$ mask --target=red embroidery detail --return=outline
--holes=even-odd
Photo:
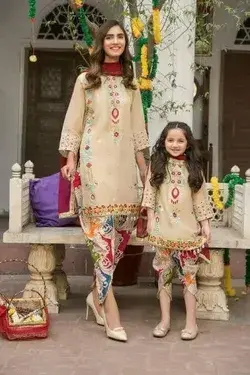
[[[89,162],[85,165],[89,168],[93,167],[91,166],[93,165]]]
[[[73,183],[74,188],[79,188],[77,187],[81,186],[81,181],[80,176],[78,172],[76,172],[74,176]]]
[[[174,189],[173,187],[172,193],[171,191],[172,197],[176,200],[177,199],[180,193],[178,188],[176,186]]]
[[[116,131],[114,134],[115,137],[118,137],[119,135],[118,131],[117,133]]]
[[[116,121],[119,115],[119,110],[116,108],[115,107],[112,111],[112,116]]]

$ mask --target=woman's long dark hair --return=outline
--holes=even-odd
[[[122,24],[115,20],[107,20],[99,29],[96,34],[95,39],[95,43],[94,48],[90,56],[90,67],[86,75],[86,78],[89,84],[87,89],[98,88],[101,86],[101,79],[102,65],[105,59],[105,54],[103,46],[105,37],[110,29],[115,26],[119,26],[124,34],[125,38],[125,47],[124,51],[120,57],[120,62],[122,66],[123,76],[123,83],[125,87],[131,89],[135,90],[136,86],[133,82],[134,78],[134,74],[132,61],[132,57],[129,50],[129,42],[127,33]]]
[[[157,188],[159,188],[167,176],[167,166],[170,155],[168,153],[165,146],[165,141],[167,137],[170,130],[174,129],[178,129],[182,130],[185,137],[187,141],[187,147],[185,152],[186,158],[186,164],[189,175],[188,178],[188,183],[190,187],[193,192],[197,192],[201,188],[203,181],[202,162],[201,155],[197,146],[191,130],[189,126],[182,122],[169,122],[167,126],[163,130],[153,149],[151,160],[151,173],[152,175],[150,181],[151,185]]]

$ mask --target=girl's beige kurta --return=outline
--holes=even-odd
[[[158,247],[175,250],[190,250],[200,248],[204,239],[200,235],[200,227],[199,222],[212,218],[213,214],[212,208],[208,200],[207,192],[205,182],[197,193],[192,193],[188,183],[188,172],[184,160],[177,160],[170,157],[167,168],[167,176],[165,180],[158,190],[151,186],[150,181],[151,173],[148,174],[143,199],[142,206],[151,208],[155,211],[155,215],[152,232],[149,236],[149,242]]]
[[[98,216],[119,215],[136,216],[140,205],[138,190],[137,171],[135,156],[136,152],[148,147],[148,142],[139,89],[135,90],[126,89],[122,82],[122,77],[116,76],[102,76],[102,86],[97,89],[87,89],[86,73],[82,73],[77,79],[66,116],[62,131],[59,150],[63,156],[67,157],[68,152],[72,151],[76,154],[80,151],[80,168],[82,200],[80,209],[83,216]]]

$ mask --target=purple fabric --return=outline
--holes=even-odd
[[[30,199],[31,205],[35,218],[37,227],[57,227],[71,225],[75,225],[75,219],[71,218],[59,219],[58,210],[58,201],[59,179],[60,173],[57,173],[43,178],[32,180],[30,182]]]

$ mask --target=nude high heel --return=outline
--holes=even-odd
[[[126,342],[127,340],[127,335],[123,327],[120,327],[114,328],[112,331],[109,327],[107,323],[106,316],[104,310],[105,309],[102,309],[102,313],[107,336],[109,338],[117,341]]]
[[[86,320],[88,320],[89,308],[91,308],[96,320],[96,323],[101,326],[104,326],[104,320],[101,315],[99,315],[98,311],[96,309],[93,298],[93,294],[92,292],[87,296],[86,301]]]

